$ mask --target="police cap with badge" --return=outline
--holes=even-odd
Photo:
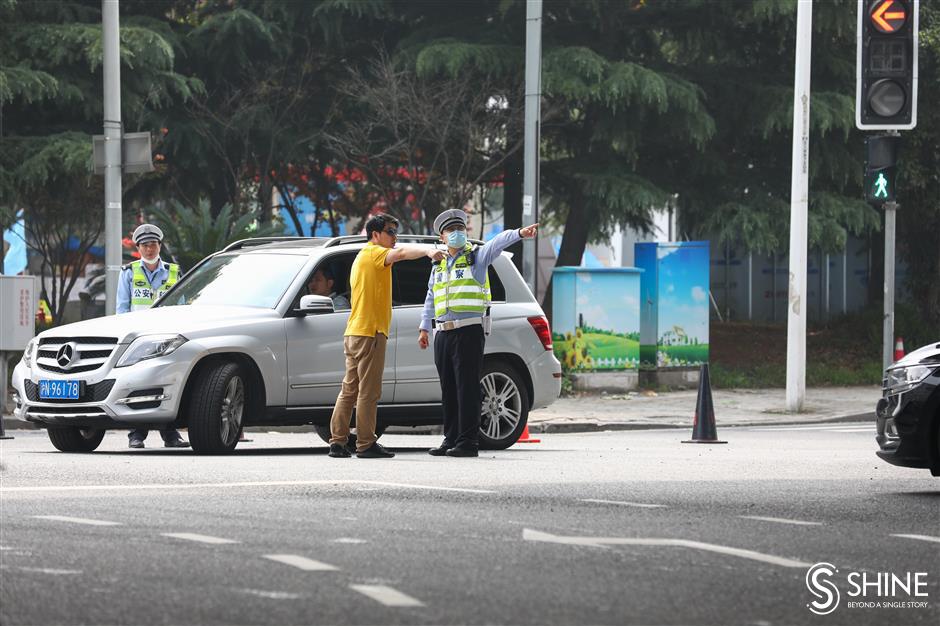
[[[438,215],[433,224],[434,231],[440,234],[448,227],[458,223],[466,226],[468,220],[467,215],[463,210],[457,209],[449,209]]]
[[[161,243],[164,236],[162,230],[157,226],[150,224],[142,224],[133,232],[132,237],[135,245],[139,245],[150,242],[154,242]]]

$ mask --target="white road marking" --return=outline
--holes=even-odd
[[[617,505],[644,508],[667,508],[667,505],[619,501],[615,501],[599,499],[579,499],[583,502]]]
[[[363,544],[368,542],[362,539],[354,538],[348,538],[342,537],[344,538],[339,538],[332,540],[333,543],[350,544]]]
[[[738,517],[745,519],[785,524],[809,526],[818,526],[823,524],[819,522],[805,521],[781,518],[760,516],[753,516],[743,515]]]
[[[269,555],[262,555],[264,558],[295,567],[304,571],[336,571],[339,569],[332,565],[304,557],[299,555],[283,554],[271,554]]]
[[[250,589],[238,589],[237,591],[263,598],[270,599],[280,600],[299,599],[303,597],[303,595],[294,593],[274,591],[269,591]]]
[[[350,585],[350,588],[386,606],[393,607],[420,607],[425,605],[418,600],[400,592],[393,588],[382,585]]]
[[[219,544],[232,544],[239,543],[238,541],[229,539],[190,533],[161,533],[162,536],[179,539],[205,543],[218,545]]]
[[[0,494],[9,493],[35,492],[71,491],[170,490],[207,489],[253,487],[306,486],[326,485],[330,486],[351,485],[366,485],[453,492],[485,494],[492,494],[497,492],[491,490],[475,489],[377,481],[353,480],[304,480],[302,481],[272,481],[212,483],[113,485],[53,485],[24,487],[0,487]]]
[[[893,537],[905,538],[924,541],[931,542],[940,543],[940,537],[936,537],[932,536],[915,534],[892,534]]]
[[[115,526],[122,525],[121,523],[110,521],[89,519],[64,516],[48,515],[44,516],[33,516],[34,518],[54,521],[58,521],[97,526]]]
[[[22,567],[18,567],[22,571],[55,575],[72,575],[83,574],[82,570],[54,569],[48,568]]]
[[[593,537],[561,536],[533,530],[526,528],[523,532],[523,540],[595,547],[605,547],[611,545],[627,545],[665,547],[681,547],[706,551],[749,559],[783,567],[800,568],[807,568],[812,564],[805,562],[744,549],[681,539],[639,538]]]
[[[850,432],[869,432],[875,429],[875,424],[842,423],[840,424],[808,425],[754,426],[749,428],[749,430],[766,431],[831,431],[835,432],[839,431]]]

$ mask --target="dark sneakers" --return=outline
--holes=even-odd
[[[169,448],[190,448],[190,443],[186,441],[179,437],[175,437],[177,438],[164,441],[164,447]],[[143,448],[143,445],[139,446]]]
[[[367,449],[356,454],[357,458],[391,458],[395,456],[395,453],[389,451],[380,444],[376,442]]]
[[[464,448],[456,447],[446,451],[446,455],[450,457],[479,457],[478,450],[474,448]]]
[[[141,449],[145,447],[144,440],[137,438],[129,438],[129,448],[137,449]]]
[[[344,445],[337,443],[330,443],[330,450],[328,456],[335,458],[351,458],[351,453]]]

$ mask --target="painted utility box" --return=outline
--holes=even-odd
[[[640,358],[640,276],[642,271],[636,268],[606,268],[558,267],[553,270],[553,341],[555,355],[568,370],[583,371],[637,370]]]
[[[710,257],[708,241],[635,243],[635,264],[644,271],[641,275],[640,359],[642,368],[668,368],[698,366],[709,360],[709,281]]]

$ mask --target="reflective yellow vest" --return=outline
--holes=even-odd
[[[448,312],[457,313],[475,313],[481,316],[485,314],[491,299],[488,274],[484,285],[480,283],[473,277],[470,257],[474,247],[468,243],[465,248],[457,257],[449,271],[447,265],[448,257],[443,258],[434,268],[433,293],[434,297],[435,317],[440,318]]]
[[[169,264],[169,276],[162,286],[154,291],[142,267],[142,261],[138,260],[131,263],[132,275],[130,306],[131,311],[143,310],[151,307],[154,302],[174,285],[178,280],[180,267],[176,264]]]

